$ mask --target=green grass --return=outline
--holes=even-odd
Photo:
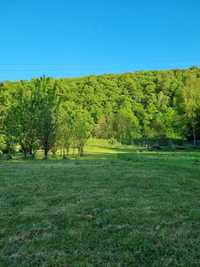
[[[91,141],[86,151],[90,154],[79,160],[54,160],[44,161],[40,160],[30,161],[17,160],[9,161],[0,161],[0,266],[27,267],[35,266],[50,267],[62,267],[119,266],[176,266],[181,267],[200,266],[200,153],[188,151],[178,152],[137,152],[137,148],[117,145],[109,147],[104,141],[97,145]]]

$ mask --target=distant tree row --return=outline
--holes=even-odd
[[[118,75],[113,75],[92,76],[83,78],[71,79],[35,78],[29,81],[3,82],[0,86],[0,149],[10,157],[14,147],[19,146],[25,157],[33,157],[38,149],[43,149],[45,159],[49,152],[62,151],[63,156],[67,158],[70,148],[76,149],[79,156],[83,155],[85,144],[90,136],[118,141],[124,144],[142,143],[147,145],[152,143],[167,144],[192,140],[195,146],[200,138],[200,69],[196,67],[184,70],[152,71],[129,73]]]

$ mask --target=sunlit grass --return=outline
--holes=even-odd
[[[155,152],[142,150],[134,146],[111,145],[104,140],[90,140],[87,145],[84,157],[80,159],[62,160],[25,160],[0,161],[0,266],[6,267],[65,266],[147,266],[178,266],[199,266],[200,244],[200,200],[200,153],[196,151],[165,151]]]

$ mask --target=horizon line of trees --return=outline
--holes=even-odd
[[[116,140],[124,144],[141,143],[145,145],[154,143],[163,144],[177,143],[192,139],[195,146],[200,136],[200,68],[194,67],[185,70],[151,71],[140,72],[112,75],[114,74],[72,79],[36,78],[28,81],[4,82],[0,84],[0,149],[11,158],[14,147],[19,146],[25,157],[34,157],[36,151],[41,148],[44,152],[44,159],[48,158],[49,151],[55,152],[62,151],[64,159],[68,156],[70,148],[77,149],[79,157],[83,155],[85,145],[89,137],[105,138],[111,140]]]

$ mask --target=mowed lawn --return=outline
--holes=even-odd
[[[36,266],[49,267],[108,266],[160,266],[200,266],[200,152],[133,152],[126,150],[120,151],[116,149],[114,153],[94,153],[79,160],[70,160],[0,161],[0,267],[27,267]]]

